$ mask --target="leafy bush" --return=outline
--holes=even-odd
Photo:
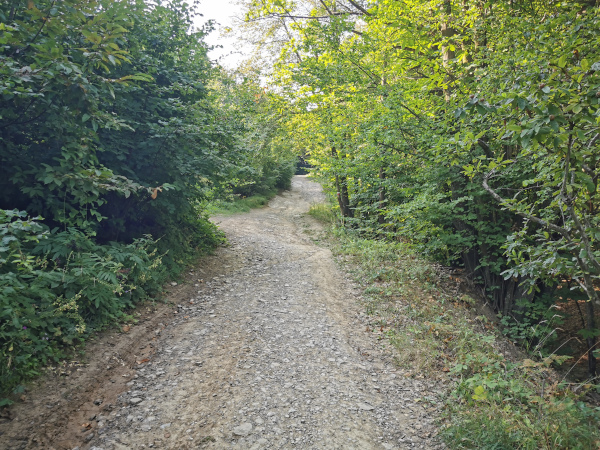
[[[75,229],[49,231],[35,219],[26,219],[25,212],[0,210],[0,235],[2,239],[0,250],[0,389],[0,395],[7,395],[25,379],[37,374],[40,366],[68,355],[74,344],[82,341],[90,331],[128,317],[126,311],[140,301],[158,292],[167,275],[156,247],[158,242],[148,237],[137,239],[130,244],[111,243],[106,245],[97,245],[91,237]]]
[[[265,194],[277,187],[289,187],[291,155],[271,143],[276,121],[273,95],[257,103],[256,95],[263,92],[257,82],[240,85],[211,64],[203,38],[212,25],[197,29],[198,3],[175,0],[164,2],[94,0],[5,2],[0,5],[0,147],[0,290],[0,352],[0,395],[8,392],[24,379],[35,373],[43,362],[66,355],[70,345],[80,342],[88,331],[124,318],[128,307],[160,290],[160,284],[170,275],[176,275],[194,258],[223,241],[223,236],[207,218],[206,201],[210,193],[244,187]],[[254,118],[260,113],[271,118],[266,129]],[[44,217],[44,225],[37,219],[27,219],[27,214]],[[219,79],[231,89],[218,90]]]
[[[556,305],[549,304],[547,296],[538,299],[534,302],[522,300],[516,302],[515,312],[508,315],[500,316],[500,321],[502,332],[513,341],[520,344],[526,349],[537,354],[539,352],[546,353],[551,346],[556,340],[556,329],[563,321],[563,316],[556,312]]]
[[[337,228],[332,233],[333,252],[348,262],[356,280],[366,289],[365,310],[371,318],[372,330],[398,350],[394,354],[397,363],[412,376],[447,374],[448,392],[444,399],[439,399],[444,405],[441,435],[451,449],[549,449],[596,448],[600,441],[600,434],[597,424],[600,419],[600,409],[584,402],[586,390],[595,386],[572,385],[559,379],[551,367],[567,362],[570,357],[551,354],[540,358],[513,361],[501,352],[498,338],[483,316],[474,317],[466,310],[472,301],[444,286],[445,276],[433,265],[420,257],[409,243],[389,243],[381,240],[360,238],[347,229]]]
[[[600,304],[598,281],[600,274],[600,159],[600,10],[598,1],[523,2],[511,1],[408,0],[400,2],[361,2],[324,0],[306,8],[302,2],[284,6],[277,0],[247,3],[250,29],[265,20],[282,35],[281,51],[270,82],[289,97],[279,129],[283,139],[304,153],[335,195],[344,224],[365,237],[408,239],[431,259],[461,267],[484,290],[496,312],[520,318],[518,299],[538,303],[540,291],[565,279],[576,283],[576,290],[587,295],[585,330],[590,375],[596,375],[594,352],[600,332],[595,324],[595,310]],[[284,34],[286,25],[295,33]]]
[[[497,356],[491,357],[489,352],[471,355],[461,363],[456,364],[453,371],[461,375],[461,379],[448,401],[448,422],[443,435],[452,448],[547,449],[595,448],[600,441],[596,424],[600,418],[600,409],[592,407],[581,400],[585,394],[585,389],[577,395],[567,383],[545,383],[549,378],[548,368],[554,364],[560,364],[571,358],[551,355],[538,362],[527,359],[517,365]]]
[[[278,190],[270,190],[272,191],[261,194],[256,194],[249,197],[232,196],[227,199],[219,199],[211,201],[208,207],[208,211],[212,214],[222,214],[227,215],[248,212],[254,208],[259,208],[265,206],[273,197],[277,195]]]
[[[291,186],[291,180],[295,173],[295,161],[293,160],[282,162],[277,168],[277,174],[275,178],[274,186],[280,189],[290,190]]]

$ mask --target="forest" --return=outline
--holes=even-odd
[[[92,332],[124,319],[135,304],[158,295],[164,282],[180,273],[197,255],[218,245],[225,238],[208,219],[208,205],[215,199],[244,197],[288,187],[299,156],[310,163],[312,176],[320,180],[334,202],[339,226],[356,236],[391,244],[403,242],[430,261],[462,271],[497,315],[504,333],[514,342],[530,344],[546,356],[557,341],[562,309],[573,308],[589,382],[597,385],[599,348],[600,204],[600,6],[597,1],[481,0],[250,0],[242,2],[246,21],[235,31],[256,50],[234,74],[209,60],[204,36],[212,30],[210,22],[199,30],[194,24],[202,4],[132,0],[9,0],[0,6],[0,379],[1,395],[17,391],[48,362],[59,360]]]

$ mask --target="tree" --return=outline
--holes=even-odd
[[[250,4],[249,21],[278,21],[291,32],[281,45],[281,57],[272,80],[286,94],[295,113],[286,129],[290,136],[311,152],[311,161],[329,182],[347,224],[372,235],[411,239],[424,253],[447,264],[461,265],[476,280],[498,313],[520,318],[561,280],[572,280],[588,296],[586,330],[590,374],[594,372],[595,329],[594,312],[598,286],[596,230],[598,128],[597,29],[598,10],[594,2],[569,2],[563,3],[411,0],[403,2],[257,2]]]

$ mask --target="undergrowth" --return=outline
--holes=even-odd
[[[451,386],[445,400],[440,436],[452,449],[597,449],[600,445],[600,432],[597,425],[600,418],[600,410],[584,402],[586,391],[597,388],[590,384],[573,384],[559,377],[553,367],[564,363],[570,358],[551,354],[535,359],[512,358],[505,348],[508,344],[483,315],[477,316],[473,311],[474,299],[451,288],[447,281],[450,277],[443,269],[420,258],[410,244],[363,238],[347,228],[332,227],[330,235],[331,248],[364,287],[366,312],[372,317],[372,331],[387,339],[396,350],[395,354],[398,364],[410,374],[431,377],[444,376]],[[329,220],[328,205],[311,207],[311,215]]]
[[[316,219],[320,221],[325,223],[332,224],[336,221],[336,217],[331,208],[328,204],[318,203],[320,204],[313,204],[310,208],[308,214],[312,216]]]
[[[135,305],[160,293],[162,284],[170,277],[174,277],[199,249],[206,249],[211,242],[205,236],[210,236],[215,243],[222,239],[220,234],[213,231],[214,226],[207,221],[200,223],[194,235],[196,240],[205,246],[201,248],[192,238],[188,238],[189,251],[173,251],[169,261],[157,240],[148,235],[133,240],[129,243],[110,242],[98,245],[93,236],[73,228],[51,230],[38,219],[28,218],[26,213],[16,210],[0,210],[0,407],[11,403],[11,397],[23,391],[26,381],[40,374],[44,366],[70,356],[78,345],[84,342],[91,332],[113,324],[133,319],[128,314]]]
[[[220,214],[221,215],[231,215],[239,213],[248,212],[252,209],[262,207],[268,204],[271,199],[277,195],[278,191],[277,189],[273,189],[255,194],[248,197],[238,196],[233,196],[229,199],[225,200],[215,200],[210,203],[207,208],[208,213],[212,215]]]

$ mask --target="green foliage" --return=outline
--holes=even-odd
[[[551,355],[537,363],[529,359],[517,364],[505,361],[496,355],[490,359],[489,349],[486,353],[471,355],[454,367],[453,371],[463,376],[448,401],[448,423],[442,435],[452,448],[545,449],[594,448],[600,439],[596,425],[600,411],[581,401],[582,395],[574,393],[567,384],[546,384],[548,366],[559,364],[570,358]]]
[[[441,435],[450,448],[491,449],[550,449],[595,448],[600,441],[597,423],[600,418],[600,410],[584,402],[585,387],[571,385],[556,378],[556,374],[551,368],[565,363],[571,357],[552,354],[538,358],[515,362],[500,351],[496,335],[490,331],[485,316],[474,317],[452,287],[445,285],[446,276],[428,262],[420,258],[411,245],[356,237],[355,233],[339,228],[334,231],[333,250],[353,273],[354,277],[365,289],[365,306],[373,332],[396,348],[394,355],[399,365],[411,376],[416,376],[448,373],[448,391],[445,399],[424,398],[430,401],[445,401]]]
[[[541,414],[524,412],[510,408],[502,408],[498,405],[486,409],[487,416],[482,415],[482,408],[477,408],[469,412],[466,416],[460,415],[453,419],[454,424],[444,431],[444,437],[451,448],[462,449],[554,449],[593,448],[597,445],[598,437],[594,429],[598,419],[598,413],[591,410],[582,403],[571,399],[559,401],[551,401],[549,405],[543,408]]]
[[[104,203],[102,195],[111,191],[137,191],[144,188],[98,164],[96,133],[100,128],[120,129],[125,126],[119,118],[99,108],[100,99],[115,90],[112,86],[128,81],[106,78],[110,69],[127,61],[127,53],[121,48],[126,30],[129,25],[125,2],[82,2],[76,0],[56,3],[51,1],[6,3],[0,9],[0,25],[3,29],[0,55],[2,76],[0,88],[4,101],[0,113],[2,152],[0,206],[16,207],[51,218],[56,223],[88,229],[103,218],[97,208]],[[145,77],[132,74],[133,78]]]
[[[27,2],[4,2],[0,7],[0,233],[0,304],[0,349],[2,356],[0,396],[7,394],[48,361],[62,357],[90,331],[124,318],[128,308],[160,291],[160,285],[170,276],[176,276],[195,256],[223,242],[223,236],[208,219],[207,199],[212,195],[246,189],[255,194],[289,187],[295,157],[272,138],[278,121],[273,105],[279,104],[278,95],[254,97],[263,92],[255,81],[238,83],[210,63],[203,38],[212,26],[198,29],[193,25],[199,15],[197,3],[94,0],[38,0]]]
[[[589,350],[590,374],[597,374],[593,354],[597,332],[593,311],[599,305],[598,282],[600,267],[598,196],[600,133],[600,48],[598,34],[600,11],[597,2],[555,2],[423,0],[360,2],[338,1],[282,3],[275,1],[250,2],[248,18],[280,24],[285,42],[270,80],[289,97],[280,130],[290,144],[306,155],[337,201],[344,225],[360,236],[410,241],[423,255],[445,264],[461,267],[483,289],[496,312],[524,323],[510,326],[517,335],[532,328],[542,316],[531,311],[544,302],[542,292],[566,279],[576,283],[578,292],[587,295],[585,335]],[[526,336],[525,341],[538,340],[542,336]],[[519,299],[532,306],[517,305]]]
[[[477,94],[460,110],[463,131],[456,137],[464,151],[483,131],[491,154],[481,155],[465,166],[465,173],[471,177],[482,174],[487,189],[506,208],[525,218],[525,227],[511,236],[505,247],[512,264],[503,274],[507,277],[520,276],[530,281],[532,290],[539,278],[551,284],[555,282],[557,274],[579,280],[592,302],[598,302],[592,285],[586,278],[586,273],[596,278],[600,269],[596,257],[600,252],[596,247],[595,231],[597,227],[595,175],[597,160],[598,94],[600,75],[590,65],[600,56],[594,43],[597,39],[598,16],[596,8],[576,12],[568,8],[555,8],[547,19],[539,23],[536,18],[502,18],[508,27],[518,27],[523,38],[516,42],[499,35],[495,43],[497,51],[506,52],[510,47],[511,57],[490,59],[490,65],[481,72],[481,89],[489,93],[483,102]],[[532,51],[531,42],[542,38],[546,50],[543,55]],[[499,87],[493,90],[488,84],[492,79],[499,82]],[[512,190],[511,199],[501,198],[507,190]]]
[[[258,194],[247,197],[235,197],[231,200],[217,200],[211,203],[208,209],[211,214],[217,214],[228,215],[246,212],[249,212],[251,209],[263,207],[278,193],[274,190],[263,194]]]
[[[258,194],[269,196],[274,189],[290,189],[297,158],[294,152],[283,140],[279,132],[281,117],[279,109],[282,105],[282,97],[260,86],[258,77],[254,74],[245,74],[242,80],[223,74],[213,87],[218,95],[218,101],[223,117],[234,131],[235,166],[223,183],[214,185],[212,193],[217,199],[225,199],[232,194],[244,197],[251,197]]]
[[[327,203],[318,203],[320,204],[315,204],[310,207],[308,214],[320,221],[327,224],[331,224],[335,223],[337,218],[335,214],[332,209],[331,205]]]
[[[176,2],[153,5],[137,2],[71,1],[58,3],[44,0],[37,3],[6,4],[0,11],[3,29],[2,66],[4,103],[0,109],[1,169],[0,207],[18,209],[43,216],[48,226],[73,227],[96,235],[99,243],[114,241],[129,242],[145,234],[161,237],[160,245],[163,251],[170,250],[165,263],[174,266],[196,247],[187,245],[207,238],[206,247],[210,247],[213,233],[197,208],[203,198],[206,186],[229,175],[223,170],[233,166],[231,129],[221,125],[206,86],[213,73],[202,38],[206,32],[192,29],[197,6]]]
[[[526,300],[516,301],[514,312],[509,315],[500,316],[500,321],[502,332],[510,339],[516,343],[518,343],[531,352],[543,354],[547,354],[548,349],[555,343],[557,338],[556,333],[557,329],[563,322],[564,317],[556,312],[556,305],[552,304],[548,307],[549,302],[547,296],[541,298],[534,302],[530,302]]]
[[[0,232],[3,244],[0,250],[0,352],[2,356],[0,367],[0,393],[6,396],[24,380],[39,373],[40,366],[66,356],[74,344],[81,342],[88,331],[125,318],[127,310],[143,299],[158,292],[167,275],[156,247],[157,242],[148,237],[136,239],[130,244],[111,243],[107,245],[97,245],[90,236],[72,228],[61,232],[50,232],[36,220],[27,220],[24,212],[0,210]]]
[[[296,171],[296,163],[295,159],[289,159],[277,167],[277,171],[275,179],[275,187],[282,189],[287,190],[291,189],[291,181]]]

